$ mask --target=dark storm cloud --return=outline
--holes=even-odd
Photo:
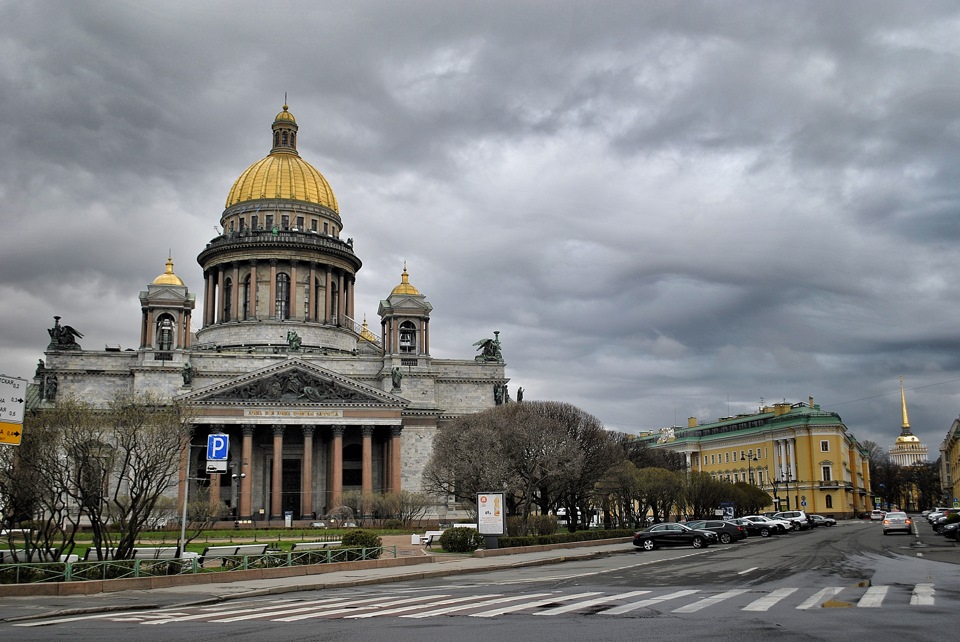
[[[960,47],[955,43],[960,13],[953,3],[600,2],[587,5],[538,2],[150,3],[118,2],[5,3],[0,5],[0,189],[4,232],[0,241],[1,340],[7,374],[31,375],[55,313],[85,333],[83,347],[138,344],[139,291],[163,270],[168,251],[193,292],[203,291],[196,256],[215,233],[226,194],[239,172],[269,151],[269,125],[286,92],[300,126],[299,149],[331,182],[364,266],[358,277],[357,309],[377,329],[376,304],[399,280],[405,259],[413,282],[435,306],[432,347],[436,356],[471,357],[474,341],[499,330],[513,380],[532,398],[562,399],[582,406],[612,427],[636,430],[751,411],[761,402],[806,400],[808,395],[841,414],[857,437],[890,444],[899,430],[899,375],[905,376],[914,431],[935,450],[960,403],[956,318],[960,182]]]

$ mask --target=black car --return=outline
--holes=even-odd
[[[685,522],[685,525],[695,529],[708,530],[716,533],[720,542],[726,544],[747,538],[747,532],[744,526],[729,521],[721,520],[694,520]]]
[[[775,528],[768,524],[738,518],[730,521],[743,527],[749,536],[758,535],[762,537],[767,537],[778,532]]]
[[[694,529],[679,523],[659,523],[634,533],[633,545],[646,550],[652,550],[660,546],[679,546],[688,545],[697,548],[703,548],[718,541],[717,534],[711,531]]]

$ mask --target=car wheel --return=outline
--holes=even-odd
[[[642,540],[641,546],[644,550],[649,551],[655,549],[655,545],[654,541],[650,539]]]
[[[731,543],[732,539],[729,533],[721,533],[719,537],[720,542],[724,544],[727,544]]]
[[[692,541],[692,546],[695,548],[701,548],[706,546],[706,544],[704,540],[700,537],[695,537]]]
[[[770,530],[767,528],[762,528],[760,531],[760,536],[763,537],[769,537],[770,535]]]
[[[797,522],[793,522],[792,525],[791,530],[798,531],[800,530],[800,526]]]

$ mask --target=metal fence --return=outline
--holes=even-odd
[[[290,552],[269,552],[264,554],[224,556],[201,561],[200,557],[165,560],[132,560],[31,563],[0,564],[0,584],[64,582],[134,578],[214,572],[226,572],[265,568],[273,568],[377,559],[386,556],[397,557],[397,546],[384,547],[356,548],[335,548]]]

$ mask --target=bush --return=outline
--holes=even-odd
[[[402,521],[398,519],[388,519],[383,522],[382,528],[385,530],[404,530],[404,525]]]
[[[377,534],[361,529],[357,529],[349,532],[344,535],[341,540],[341,548],[348,549],[373,549],[367,551],[367,558],[379,558],[382,551],[382,540]],[[356,559],[360,558],[361,554],[357,551]],[[352,553],[349,557],[353,558]]]
[[[439,542],[444,551],[460,553],[472,552],[481,546],[483,540],[477,529],[462,527],[447,528],[439,538]]]

